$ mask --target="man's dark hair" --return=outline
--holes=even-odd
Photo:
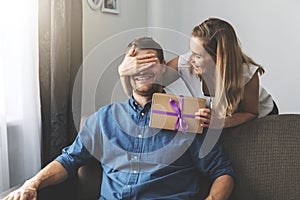
[[[143,38],[134,39],[128,46],[126,50],[127,53],[131,47],[134,46],[138,49],[151,49],[156,51],[157,53],[157,57],[161,64],[164,60],[164,56],[162,47],[155,41],[150,37],[141,37]]]

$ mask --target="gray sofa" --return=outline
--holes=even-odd
[[[300,200],[300,115],[273,115],[267,117],[255,120],[238,127],[227,130],[223,133],[221,139],[224,147],[231,161],[237,176],[233,193],[231,199],[246,200]]]
[[[235,186],[230,199],[237,200],[300,200],[300,115],[292,114],[286,115],[274,115],[252,121],[243,125],[237,127],[224,130],[220,138],[222,144],[231,161],[236,173]],[[39,191],[39,199],[97,199],[99,192],[101,176],[101,169],[97,161],[93,160],[85,166],[80,168],[78,172],[78,177],[68,181],[62,184]],[[200,177],[201,183],[201,196],[204,198],[208,192],[210,186],[207,184],[206,177]]]

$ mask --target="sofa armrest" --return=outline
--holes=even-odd
[[[102,169],[100,165],[99,161],[93,158],[85,165],[79,168],[77,176],[70,178],[63,182],[56,185],[50,186],[42,189],[38,191],[38,200],[64,200],[68,199],[77,200],[87,200],[98,199],[100,195],[100,191],[102,178]]]
[[[87,164],[79,168],[78,173],[78,180],[77,184],[78,190],[78,196],[80,200],[83,200],[98,199],[100,195],[100,191],[102,180],[102,169],[99,161],[94,158],[92,158]]]
[[[54,200],[52,199],[59,200],[63,200],[70,199],[79,200],[78,195],[78,178],[77,176],[75,177],[69,178],[65,181],[61,183],[44,188],[38,191],[38,200]]]

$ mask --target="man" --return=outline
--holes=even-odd
[[[162,48],[153,39],[147,37],[136,39],[128,45],[127,52],[134,47],[137,56],[156,54],[156,63],[141,72],[129,77],[133,91],[132,98],[122,103],[115,103],[101,108],[94,114],[86,120],[73,144],[63,150],[63,153],[31,179],[25,182],[20,189],[9,195],[6,199],[34,199],[38,189],[57,183],[76,173],[78,168],[93,156],[100,161],[103,169],[103,175],[100,199],[196,199],[200,188],[199,183],[199,173],[207,174],[212,182],[211,188],[207,199],[227,199],[233,189],[233,171],[228,160],[224,156],[218,142],[214,147],[205,157],[201,158],[199,151],[206,134],[184,134],[180,132],[150,128],[149,125],[152,94],[156,92],[163,93],[162,75],[165,70],[164,60]]]

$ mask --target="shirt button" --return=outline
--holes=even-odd
[[[138,159],[138,156],[134,156],[133,159],[136,160]]]
[[[139,172],[137,170],[133,170],[133,173],[136,174]]]
[[[142,138],[142,135],[140,134],[139,133],[138,138]]]
[[[144,116],[144,113],[142,111],[141,116]]]

